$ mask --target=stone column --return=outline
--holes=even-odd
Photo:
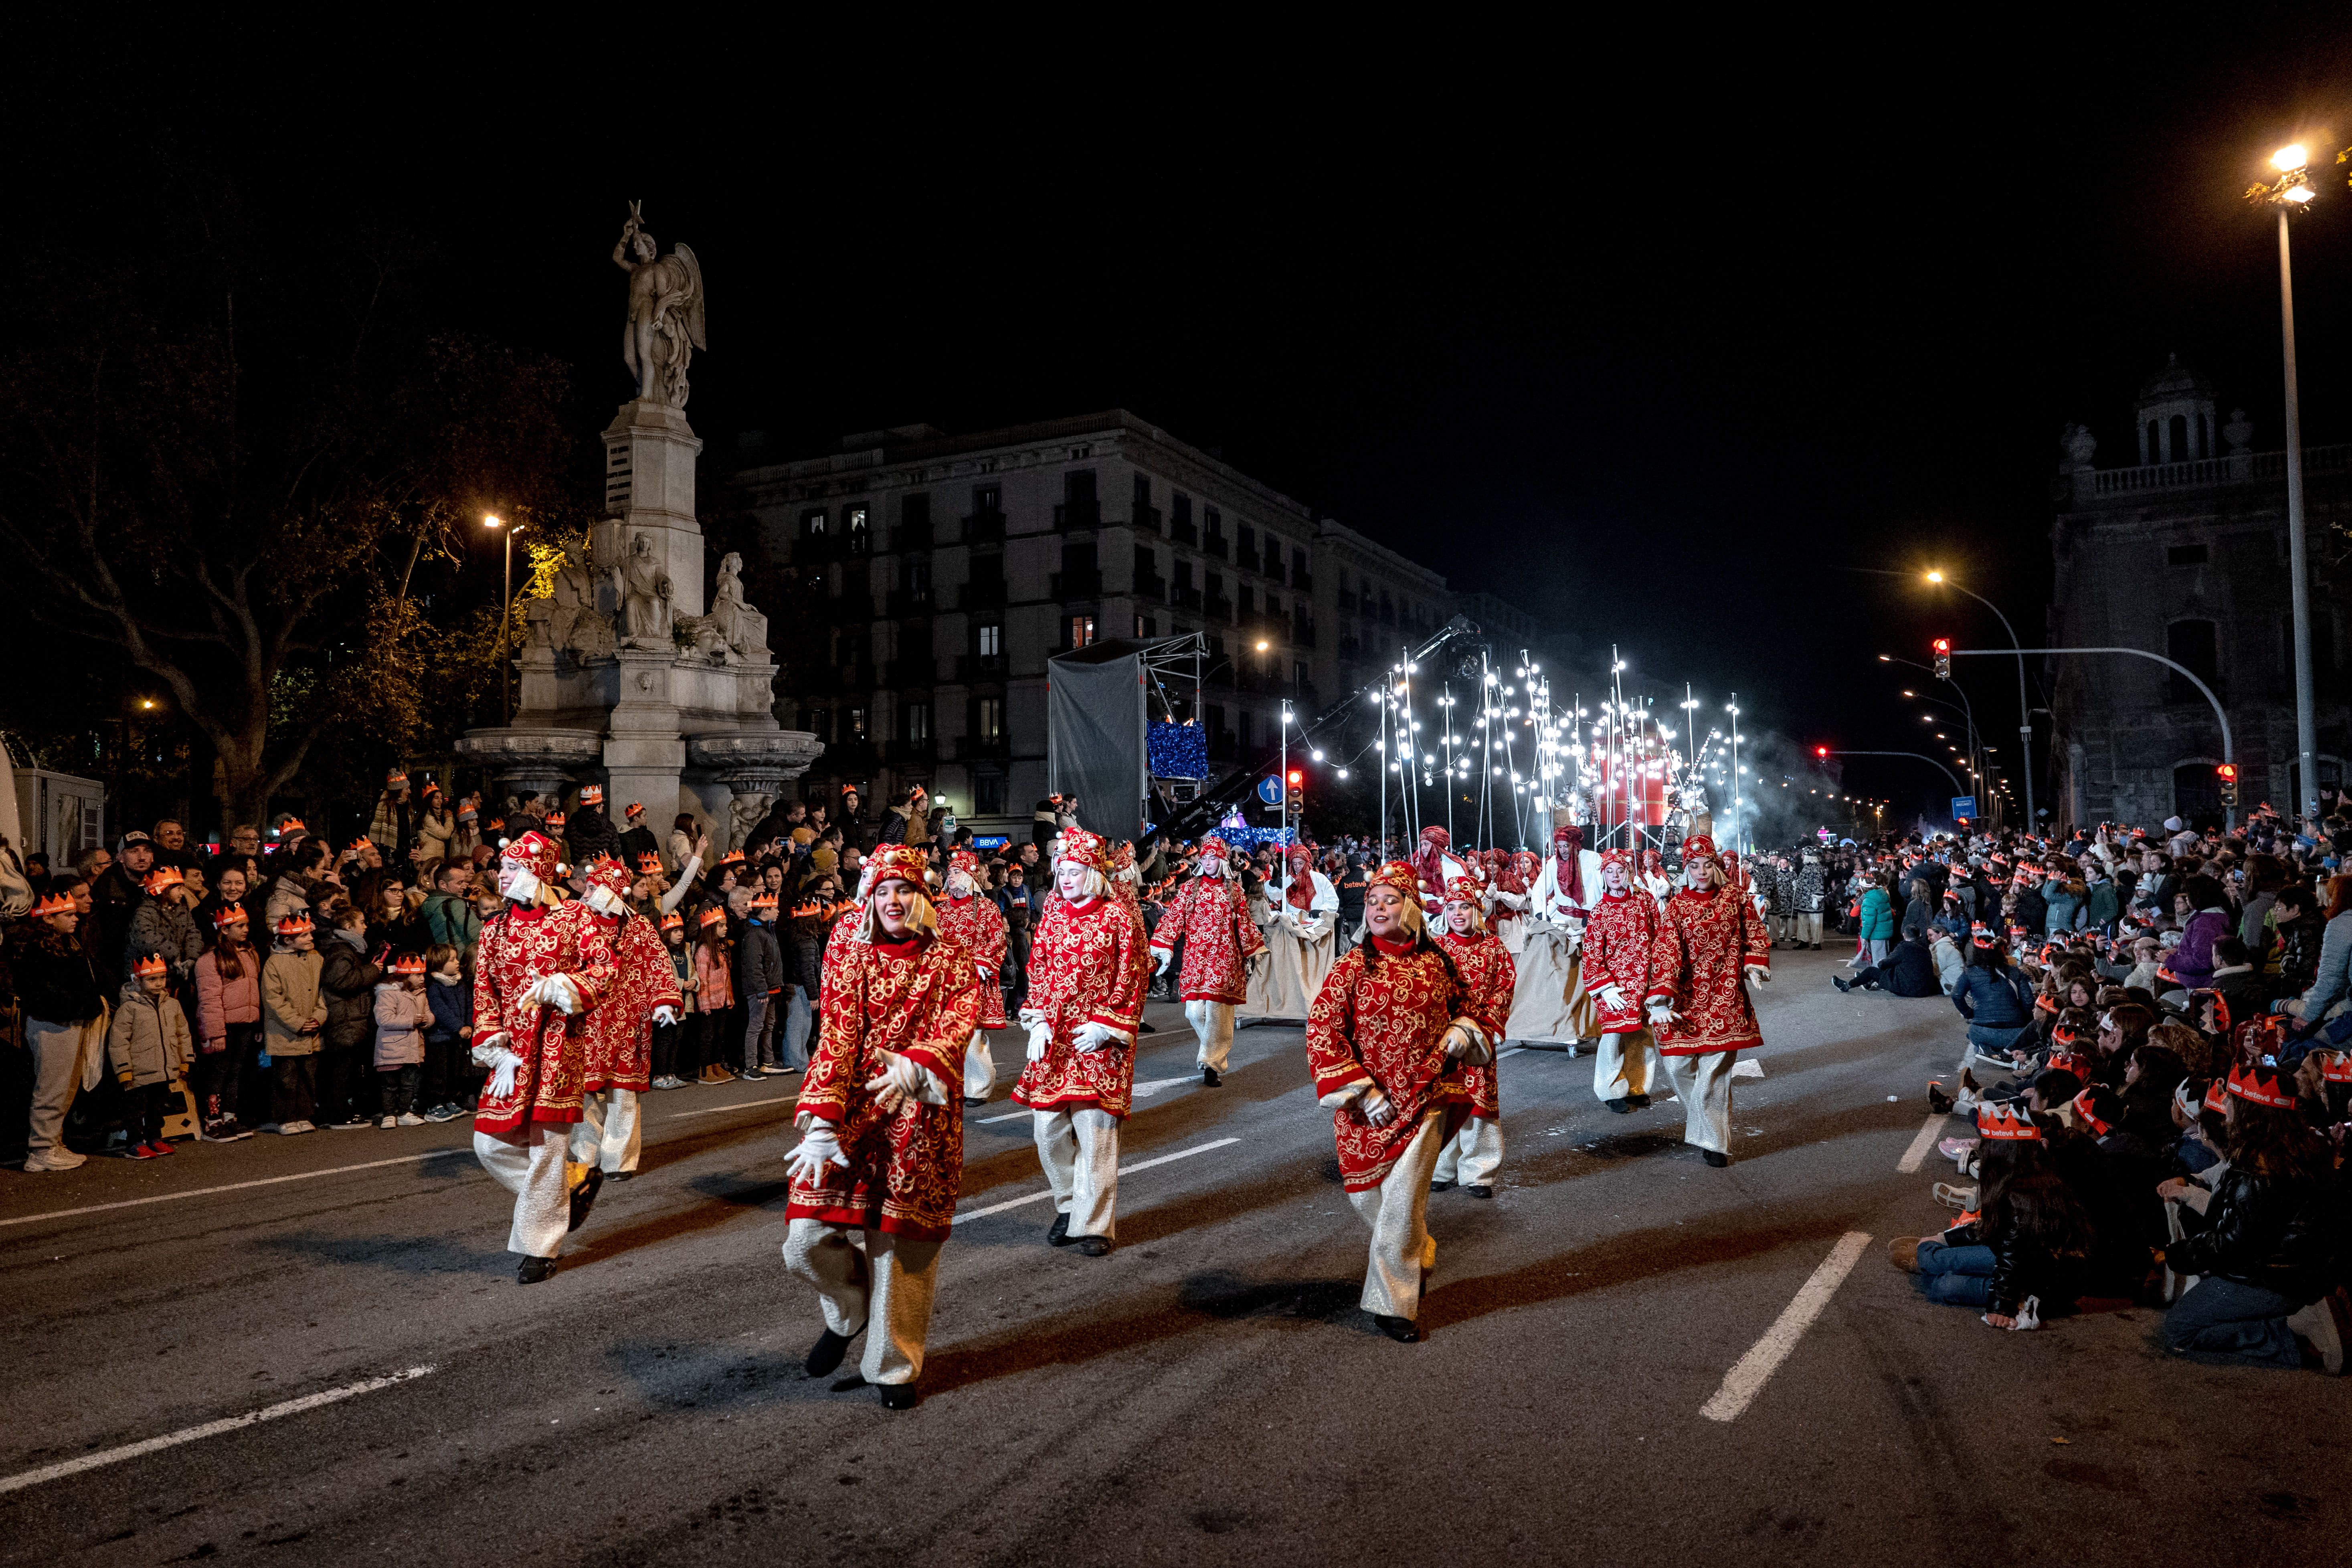
[[[714,847],[721,850],[737,847],[788,784],[800,778],[824,748],[810,732],[780,731],[762,732],[722,732],[690,737],[686,743],[694,762],[712,771],[730,794],[730,809],[724,820],[714,817],[712,831]]]
[[[604,520],[596,524],[591,537],[600,569],[624,560],[635,533],[647,533],[673,584],[672,617],[700,616],[705,611],[705,546],[696,510],[696,458],[702,447],[681,410],[661,403],[638,400],[623,405],[604,435],[606,460]]]

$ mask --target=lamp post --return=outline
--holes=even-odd
[[[2315,824],[2318,815],[2315,722],[2311,662],[2307,556],[2301,465],[2301,447],[2289,230],[2290,216],[2306,208],[2316,194],[2307,179],[2307,149],[2298,142],[2280,148],[2270,160],[2281,176],[2273,184],[2252,186],[2246,194],[2251,201],[2277,207],[2284,400],[2285,455],[2298,762],[2298,793],[2304,816]]]
[[[1287,767],[1287,742],[1293,719],[1291,699],[1281,699],[1280,728],[1281,759],[1279,766],[1280,797],[1282,802],[1281,825],[1286,853],[1288,841],[1289,773]]]
[[[1734,768],[1734,834],[1741,854],[1747,853],[1741,805],[1742,798],[1741,780],[1742,769],[1738,760],[1740,736],[1738,723],[1738,710],[1735,691],[1732,695],[1734,700],[1727,704],[1726,709],[1731,719],[1731,752]]]
[[[2034,805],[2031,712],[2027,692],[2024,656],[2021,644],[2006,617],[1991,602],[1952,581],[1941,570],[1931,570],[1925,575],[1928,584],[1951,587],[1983,605],[1997,616],[2016,650],[2020,701],[2020,728],[2021,768],[2025,781],[2029,834],[2037,831],[2039,825]]]
[[[1966,721],[1969,735],[1969,746],[1971,752],[1980,756],[1986,749],[1979,744],[1973,721],[1972,704],[1954,677],[1941,678],[1952,687],[1961,704],[1961,710]],[[1913,661],[1882,654],[1877,657],[1879,662],[1899,664],[1934,675],[1930,668]],[[1928,702],[1934,700],[1920,699]]]
[[[511,662],[508,656],[508,633],[511,612],[511,553],[514,536],[522,531],[525,525],[518,524],[509,527],[497,514],[486,514],[482,521],[487,528],[502,531],[504,552],[500,628],[499,641],[499,657],[501,672],[501,696],[502,723],[510,726],[512,718]]]

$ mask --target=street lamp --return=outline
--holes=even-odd
[[[2251,202],[2277,207],[2284,400],[2285,452],[2299,786],[2304,816],[2315,824],[2318,816],[2315,725],[2311,659],[2307,563],[2289,232],[2290,215],[2305,209],[2316,195],[2306,175],[2307,149],[2299,142],[2279,148],[2270,161],[2281,176],[2273,184],[2255,184],[2245,193]]]
[[[2024,776],[2027,795],[2028,832],[2038,829],[2038,819],[2034,812],[2031,712],[2027,692],[2024,656],[2020,642],[2006,617],[1990,601],[1952,581],[1941,570],[1929,570],[1925,578],[1929,584],[1950,587],[1982,604],[1997,616],[2016,649],[2020,701],[2020,731]]]
[[[504,560],[499,655],[501,672],[502,723],[510,725],[512,717],[511,663],[508,656],[508,631],[511,611],[511,572],[513,538],[527,526],[520,523],[509,527],[497,514],[485,514],[483,523],[488,528],[503,532]]]

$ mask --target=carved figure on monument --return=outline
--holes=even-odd
[[[740,847],[768,814],[773,796],[768,793],[748,792],[732,795],[730,808],[730,847]]]
[[[705,349],[703,288],[698,260],[689,247],[678,243],[667,257],[659,257],[655,238],[643,227],[639,202],[632,202],[630,215],[612,254],[614,263],[629,275],[629,311],[624,343],[624,361],[639,383],[639,398],[683,409],[688,398],[688,368],[693,349]]]
[[[740,584],[741,558],[739,552],[728,552],[719,563],[709,618],[729,647],[747,662],[765,662],[768,658],[767,619],[743,599]]]
[[[597,605],[596,579],[588,561],[578,552],[567,551],[562,564],[555,573],[551,584],[550,634],[553,647],[584,658],[612,652],[615,643],[611,616]]]
[[[662,648],[671,646],[670,606],[672,583],[654,551],[651,537],[642,531],[634,536],[629,555],[611,571],[611,578],[620,612],[622,640],[625,646],[646,648]]]

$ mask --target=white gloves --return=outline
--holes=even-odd
[[[802,1140],[788,1158],[788,1170],[793,1182],[812,1185],[821,1184],[827,1173],[827,1166],[835,1165],[846,1168],[848,1162],[841,1151],[832,1123],[817,1121],[804,1131]]]
[[[655,1007],[652,1016],[652,1021],[658,1025],[677,1025],[680,1020],[678,1011],[666,1005]]]
[[[557,972],[536,981],[523,992],[518,1002],[524,1007],[550,1006],[565,1015],[574,1015],[582,1010],[583,1003],[579,991],[569,975]]]
[[[1164,973],[1173,961],[1175,955],[1172,949],[1153,949],[1156,973]]]
[[[1744,975],[1750,984],[1769,983],[1770,977],[1769,968],[1762,965],[1749,964],[1744,966]]]
[[[510,1034],[505,1031],[497,1031],[479,1037],[470,1043],[470,1053],[475,1066],[488,1068],[494,1065],[494,1055],[508,1047],[512,1039]]]
[[[1448,1058],[1479,1063],[1488,1059],[1491,1054],[1484,1029],[1475,1021],[1466,1017],[1457,1017],[1451,1022],[1442,1037],[1441,1043]]]
[[[498,1048],[491,1051],[482,1065],[492,1068],[494,1071],[490,1083],[490,1092],[494,1098],[503,1098],[512,1094],[515,1090],[517,1071],[524,1058],[509,1049]]]
[[[1626,1000],[1621,987],[1613,983],[1603,984],[1595,994],[1605,1007],[1612,1013],[1622,1013],[1626,1008]]]
[[[1395,1110],[1384,1093],[1377,1086],[1367,1089],[1356,1102],[1357,1112],[1367,1125],[1376,1128],[1385,1127],[1396,1119]]]
[[[922,1068],[910,1058],[897,1052],[885,1052],[888,1064],[881,1073],[864,1085],[867,1092],[876,1094],[879,1105],[886,1114],[895,1114],[908,1100],[920,1098],[928,1076]]]
[[[1073,1035],[1073,1046],[1081,1052],[1090,1052],[1126,1043],[1107,1026],[1090,1021],[1080,1026]]]
[[[1648,1022],[1654,1028],[1679,1019],[1681,1016],[1675,1011],[1670,998],[1662,998],[1649,1003],[1647,1006]]]
[[[975,967],[978,979],[983,984],[993,984],[996,981],[996,972],[986,963],[976,963]]]
[[[1038,1061],[1045,1059],[1049,1050],[1052,1036],[1052,1024],[1041,1016],[1034,1016],[1024,1011],[1022,1016],[1027,1026],[1028,1032],[1026,1060]]]

